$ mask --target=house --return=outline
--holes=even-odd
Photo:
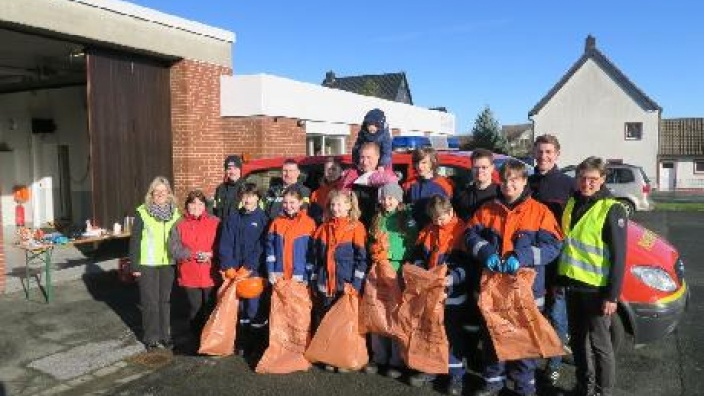
[[[172,181],[178,202],[182,202],[188,191],[198,188],[211,195],[223,176],[222,162],[227,154],[246,153],[253,157],[304,155],[311,148],[309,136],[326,135],[320,139],[326,152],[347,152],[367,108],[379,107],[389,112],[389,121],[397,132],[434,133],[454,133],[454,115],[411,106],[410,95],[400,103],[265,75],[233,76],[232,55],[235,33],[123,1],[113,0],[17,0],[0,2],[0,191],[0,293],[4,291],[8,267],[5,254],[14,240],[15,222],[14,185],[28,186],[30,192],[25,215],[29,227],[44,227],[58,220],[80,226],[88,219],[105,228],[133,213],[154,176],[161,175]]]
[[[410,89],[405,72],[383,74],[379,75],[368,75],[341,77],[336,76],[333,71],[328,71],[322,85],[325,87],[337,89],[362,95],[375,97],[392,101],[413,105]]]
[[[640,165],[651,179],[656,179],[660,120],[662,108],[640,89],[597,48],[595,37],[588,35],[583,54],[566,73],[529,112],[535,137],[547,133],[557,136],[561,144],[560,163],[564,165],[577,164],[587,157],[594,155],[613,161]]]
[[[517,124],[513,125],[503,125],[501,130],[509,145],[509,154],[518,158],[528,158],[532,157],[532,148],[534,139],[533,135],[532,124]]]
[[[660,143],[658,153],[658,171],[659,189],[664,191],[681,190],[704,190],[704,118],[679,118],[677,119],[663,119],[660,124]]]

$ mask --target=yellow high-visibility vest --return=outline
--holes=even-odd
[[[181,216],[177,210],[174,210],[174,214],[170,220],[165,222],[160,221],[149,215],[144,205],[142,205],[136,210],[141,216],[144,225],[141,237],[139,264],[149,266],[169,265],[171,262],[168,251],[168,238],[172,227]]]
[[[573,229],[571,229],[572,213],[575,203],[575,198],[569,198],[562,217],[562,226],[565,237],[562,251],[559,262],[558,269],[558,274],[593,286],[604,286],[608,283],[609,275],[612,266],[608,250],[602,238],[602,231],[610,208],[619,202],[613,199],[602,199],[597,201],[579,220]]]

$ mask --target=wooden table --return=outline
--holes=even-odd
[[[47,303],[51,302],[53,298],[52,271],[51,265],[53,252],[56,247],[73,245],[92,244],[95,250],[102,243],[111,240],[121,239],[130,237],[130,232],[118,234],[110,234],[102,236],[89,237],[71,240],[66,244],[59,245],[51,244],[32,245],[16,244],[15,246],[25,251],[25,273],[26,285],[22,282],[25,292],[26,299],[29,299],[30,282],[30,270],[37,265],[40,271],[37,277],[37,284],[39,289],[44,291],[44,296]],[[45,283],[44,289],[42,287],[42,272],[44,273]]]

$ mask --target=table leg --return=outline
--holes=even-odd
[[[27,299],[29,299],[29,291],[31,279],[30,278],[30,266],[31,262],[30,253],[27,251],[25,251],[25,279],[22,283],[25,293],[26,300]],[[26,286],[25,284],[26,281]]]
[[[51,259],[53,247],[46,250],[44,254],[45,255],[44,260],[45,267],[46,289],[47,303],[50,303],[53,297],[53,287],[51,273],[52,273],[51,264]]]

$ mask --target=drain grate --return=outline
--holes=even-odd
[[[130,360],[135,363],[154,369],[162,367],[172,362],[173,358],[173,353],[165,351],[164,352],[158,351],[154,352],[149,352],[140,354],[132,357]]]

